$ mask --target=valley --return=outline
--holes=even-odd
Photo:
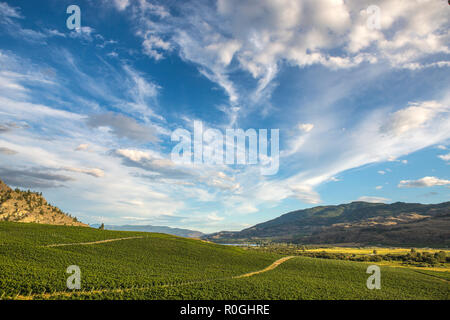
[[[232,246],[224,246],[202,241],[161,234],[102,230],[82,227],[45,225],[32,223],[0,222],[0,298],[5,299],[207,299],[413,299],[448,299],[449,289],[448,277],[439,272],[430,271],[418,272],[411,268],[398,268],[382,265],[382,290],[369,290],[366,286],[366,267],[372,263],[315,258],[303,256],[290,256],[274,252],[265,252]],[[66,272],[67,266],[78,265],[81,271],[81,289],[67,289],[66,281],[69,276]]]

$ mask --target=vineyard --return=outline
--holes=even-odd
[[[366,286],[368,263],[314,258],[299,256],[280,260],[284,255],[215,244],[202,241],[161,234],[99,230],[88,228],[0,222],[0,298],[5,299],[449,299],[448,274],[430,271],[422,272],[412,269],[381,266],[382,289],[369,291]],[[81,289],[72,291],[67,288],[66,281],[69,276],[65,271],[69,265],[78,265],[81,271]],[[280,262],[273,267],[269,267],[276,261]],[[103,241],[112,239],[117,241]]]

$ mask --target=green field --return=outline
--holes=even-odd
[[[160,234],[99,230],[87,228],[0,222],[0,297],[4,299],[239,299],[449,299],[450,288],[447,273],[381,266],[381,279],[382,287],[379,291],[366,289],[366,268],[370,263],[311,258],[299,256],[282,263],[275,269],[248,277],[238,279],[233,277],[263,269],[284,256],[279,254],[248,250],[236,247],[218,245],[201,241]],[[78,265],[81,270],[81,290],[70,291],[66,287],[66,268],[70,265]],[[139,236],[139,238],[86,245],[74,245],[80,243]],[[75,244],[65,246],[47,247],[52,244]]]

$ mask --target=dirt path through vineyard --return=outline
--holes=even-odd
[[[290,259],[294,257],[295,256],[289,256],[277,260],[269,266],[264,269],[258,271],[252,272],[237,276],[232,277],[236,279],[250,277],[254,275],[266,272],[274,269],[281,264]]]
[[[53,244],[43,246],[45,247],[58,247],[65,246],[84,245],[88,245],[99,244],[117,241],[133,239],[144,238],[144,236],[136,236],[134,237],[116,238],[112,239],[108,239],[96,241],[89,242],[71,243]]]
[[[195,284],[204,283],[221,280],[237,279],[250,277],[259,274],[275,269],[277,267],[295,256],[287,256],[289,257],[284,257],[277,260],[267,267],[261,270],[230,277],[204,280],[196,281],[190,281],[181,283],[173,284],[164,284],[147,287],[123,288],[115,288],[95,290],[83,291],[70,291],[47,293],[42,294],[20,295],[15,296],[14,299],[23,300],[32,300],[33,298],[42,299],[48,299],[52,297],[63,296],[69,297],[75,294],[89,294],[114,293],[118,293],[130,291],[135,290],[145,290],[160,287],[172,287]],[[142,238],[140,237],[131,237],[127,238],[122,238],[98,241],[97,242],[81,243],[77,244],[89,244],[100,243],[137,238]],[[49,246],[73,245],[77,245],[75,244],[62,244],[58,245],[51,245]]]

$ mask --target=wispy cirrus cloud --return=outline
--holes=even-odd
[[[68,167],[64,167],[63,170],[74,172],[82,173],[93,176],[94,177],[100,178],[104,176],[104,172],[102,169],[96,168],[82,168]]]
[[[415,69],[427,66],[444,66],[448,61],[437,60],[434,64],[421,62],[426,57],[440,53],[449,54],[448,35],[440,31],[448,26],[445,3],[441,2],[379,1],[375,2],[380,11],[380,29],[371,29],[366,25],[370,15],[366,9],[375,3],[368,1],[298,1],[294,0],[270,1],[232,1],[218,0],[215,6],[194,2],[186,2],[181,6],[171,5],[164,7],[143,0],[133,3],[124,1],[114,3],[119,10],[132,6],[138,26],[139,34],[143,35],[144,50],[150,51],[153,58],[160,59],[165,51],[176,47],[181,57],[199,65],[199,69],[207,78],[217,83],[227,92],[231,103],[241,102],[238,86],[229,76],[237,67],[249,73],[255,80],[253,97],[270,97],[271,83],[275,78],[283,60],[300,67],[318,64],[333,69],[354,67],[363,63],[387,62],[395,67]],[[174,17],[168,12],[175,9],[178,14]],[[158,23],[151,19],[156,15],[160,16]],[[419,29],[418,25],[427,25]],[[167,40],[160,40],[163,35]]]
[[[406,156],[431,146],[448,144],[449,138],[449,99],[444,86],[448,64],[448,20],[443,2],[387,1],[315,1],[309,0],[251,1],[174,2],[114,0],[100,2],[130,19],[113,35],[118,40],[109,41],[101,35],[110,33],[108,10],[95,21],[83,15],[84,27],[79,34],[63,30],[59,19],[35,26],[27,12],[11,4],[1,4],[0,40],[8,48],[27,32],[12,34],[12,30],[33,29],[35,41],[23,41],[20,48],[0,50],[0,146],[0,168],[19,171],[27,169],[67,177],[68,181],[39,180],[53,198],[92,217],[105,213],[111,221],[121,222],[124,212],[138,220],[177,217],[172,223],[190,223],[212,229],[224,226],[240,227],[249,221],[256,222],[262,212],[269,212],[268,218],[300,205],[352,200],[360,195],[344,196],[356,184],[345,175],[376,167],[371,178],[376,181],[365,194],[381,183],[385,188],[376,190],[378,200],[395,199],[399,194],[386,195],[390,185],[398,184],[397,175],[387,173],[387,167],[401,166],[401,170],[415,170],[419,164]],[[261,177],[257,166],[180,166],[170,161],[170,133],[175,128],[192,125],[193,119],[202,120],[206,127],[280,128],[282,154],[279,175]],[[377,4],[381,10],[381,29],[367,28],[367,6]],[[402,196],[415,190],[406,190],[406,186],[433,183],[428,181],[405,180]],[[439,173],[446,164],[436,160],[436,180],[446,181]],[[71,187],[73,199],[59,191],[62,185]],[[84,3],[82,10],[97,9],[97,2]],[[23,173],[21,181],[37,179]]]

